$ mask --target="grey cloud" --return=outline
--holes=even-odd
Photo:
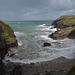
[[[75,5],[74,6],[75,2],[74,4],[75,1],[69,0],[52,0],[52,5],[54,6],[52,6],[54,10],[60,11],[71,10]]]
[[[42,19],[40,20],[47,19],[55,19],[60,16],[63,15],[74,14],[75,11],[74,7],[75,9],[75,0],[0,0],[0,19],[3,20],[30,20],[35,19],[33,20],[37,19],[36,20]]]

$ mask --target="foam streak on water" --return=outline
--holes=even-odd
[[[48,35],[52,33],[58,29],[54,28],[52,27],[54,26],[46,25],[47,24],[43,22],[42,24],[38,22],[20,22],[16,23],[18,22],[12,22],[14,23],[9,22],[10,25],[15,31],[14,35],[15,34],[16,35],[18,42],[18,46],[19,44],[18,48],[16,48],[12,49],[12,53],[11,51],[6,55],[5,60],[9,60],[13,62],[29,63],[33,62],[36,63],[34,62],[46,61],[55,59],[59,57],[63,57],[62,56],[68,59],[70,59],[75,58],[75,54],[74,56],[75,50],[75,40],[73,39],[56,40],[54,40],[50,38],[48,38]],[[49,47],[45,47],[43,46],[44,42],[47,42],[51,44],[51,46]],[[13,54],[12,58],[11,56],[10,58],[11,54]]]

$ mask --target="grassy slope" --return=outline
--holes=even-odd
[[[10,25],[3,23],[5,22],[0,21],[0,26],[2,27],[4,34],[4,35],[7,45],[9,45],[13,43],[16,43],[16,36],[14,35],[14,31],[8,26]]]
[[[61,23],[62,20],[63,25],[67,25],[71,26],[75,24],[75,15],[65,15],[67,16],[62,16],[57,19],[58,21],[59,19]]]
[[[65,15],[67,16],[62,16],[55,20],[53,23],[57,25],[56,26],[58,30],[57,32],[53,33],[52,37],[53,35],[53,39],[63,39],[68,37],[69,33],[75,30],[75,15]],[[60,29],[60,30],[59,31],[59,29]]]

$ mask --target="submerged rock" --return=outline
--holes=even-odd
[[[58,39],[71,38],[75,38],[75,15],[65,15],[67,16],[62,16],[53,22],[52,25],[55,25],[53,26],[57,28],[57,31],[53,33],[50,35],[49,36],[49,37],[57,40]]]
[[[44,45],[44,47],[51,46],[51,44],[47,42],[45,42]]]

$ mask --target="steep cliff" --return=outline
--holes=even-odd
[[[9,27],[10,26],[4,23],[5,22],[0,21],[0,75],[4,75],[4,70],[2,61],[5,56],[7,53],[9,49],[9,48],[13,47],[18,46],[16,38],[15,34],[14,36],[14,31]]]

